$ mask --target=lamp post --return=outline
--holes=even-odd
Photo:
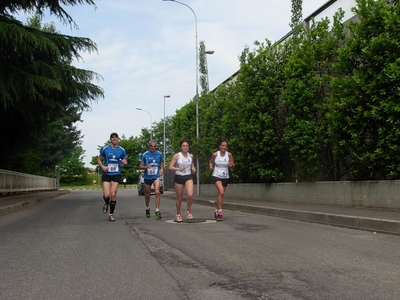
[[[207,76],[207,94],[209,91],[209,77],[208,64],[208,60],[206,56],[206,60]],[[214,51],[212,50],[207,50],[206,49],[205,54],[210,55],[214,54]]]
[[[136,107],[137,110],[143,111],[149,114],[150,120],[150,140],[152,140],[152,127],[151,129],[152,123],[152,118],[150,112],[149,112],[145,110],[140,107]]]
[[[198,90],[198,84],[199,80],[198,79],[199,75],[198,74],[198,46],[197,25],[197,17],[194,11],[191,7],[184,3],[174,0],[162,0],[165,1],[169,1],[177,3],[182,5],[185,6],[191,10],[194,16],[195,20],[195,38],[196,60],[196,96],[195,94],[196,100],[196,132],[197,148],[199,147],[199,103],[198,97],[199,99]],[[196,161],[196,167],[197,173],[196,171],[197,185],[197,195],[200,195],[200,183],[199,162],[199,152],[197,149]]]

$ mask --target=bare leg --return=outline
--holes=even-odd
[[[151,190],[151,185],[144,184],[145,190],[145,201],[146,207],[149,207],[150,200]]]
[[[194,191],[193,180],[188,180],[187,182],[186,180],[185,186],[187,197],[187,208],[188,210],[192,208],[191,207],[193,202],[193,195]]]
[[[155,195],[155,205],[156,209],[159,209],[160,207],[160,190],[159,192],[160,186],[160,180],[156,180],[154,181]]]
[[[223,201],[226,188],[226,187],[223,186],[221,181],[217,181],[215,184],[216,187],[218,191],[217,202],[216,207],[218,210],[222,210]]]
[[[185,187],[181,184],[174,183],[176,184],[174,185],[177,197],[176,200],[176,208],[177,214],[180,214],[181,210],[181,205],[183,197],[183,187]]]
[[[110,210],[110,214],[113,214],[116,206],[117,198],[117,194],[119,183],[117,182],[112,182],[111,185],[111,197]]]
[[[106,182],[106,181],[102,183],[103,185],[103,198],[107,205],[108,203],[109,205],[110,196],[110,192],[111,182]]]
[[[118,188],[119,184],[118,182],[113,182],[112,181],[110,190],[111,192],[111,199],[112,201],[116,201],[117,197]]]

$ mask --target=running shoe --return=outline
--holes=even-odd
[[[175,222],[181,223],[182,222],[182,218],[181,214],[177,214],[174,221]]]
[[[161,219],[162,218],[161,213],[160,211],[157,211],[153,214],[155,215],[157,219]]]
[[[186,215],[187,219],[193,219],[193,217],[192,213],[190,209],[186,210]]]
[[[146,217],[149,218],[150,218],[151,214],[150,216],[150,209],[146,210]]]
[[[218,219],[219,217],[219,215],[217,211],[215,211],[214,214],[215,219]]]
[[[224,218],[223,217],[222,211],[218,211],[218,218],[220,219]]]
[[[113,215],[109,215],[109,221],[115,221],[115,217],[114,219]]]
[[[103,212],[105,215],[108,211],[108,206],[106,203],[103,207]]]

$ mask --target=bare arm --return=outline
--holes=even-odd
[[[97,158],[97,163],[99,166],[103,171],[104,172],[108,172],[108,167],[105,167],[102,161],[102,156],[99,155]]]
[[[214,166],[214,162],[217,155],[217,154],[218,153],[214,152],[211,157],[209,163],[209,169],[212,170],[213,170]]]
[[[149,165],[145,166],[143,162],[141,161],[139,165],[139,169],[148,169],[149,167]]]
[[[159,172],[162,177],[164,170],[164,164],[163,160],[160,164],[160,167]]]
[[[191,154],[190,154],[192,159],[192,163],[191,168],[192,173],[196,173],[196,169],[194,165],[194,156]]]
[[[182,171],[186,168],[183,166],[179,166],[177,167],[175,166],[178,159],[179,159],[179,155],[177,152],[173,157],[169,165],[168,169],[174,171]]]
[[[170,163],[168,169],[174,171],[178,171],[179,169],[175,167],[176,161],[177,163],[178,155],[179,154],[174,154],[173,158],[172,158]]]
[[[234,161],[234,160],[233,156],[230,152],[229,155],[228,155],[230,163],[229,162],[229,167],[234,167],[235,166]]]

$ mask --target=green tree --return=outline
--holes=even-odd
[[[283,110],[277,103],[283,83],[283,61],[281,47],[267,41],[267,46],[257,42],[258,49],[250,53],[247,48],[241,55],[241,68],[233,80],[226,84],[221,84],[213,93],[201,95],[200,102],[201,117],[200,122],[200,141],[198,147],[201,182],[210,182],[210,172],[208,168],[208,163],[211,153],[218,149],[218,143],[222,138],[229,142],[229,149],[235,156],[236,166],[232,171],[232,178],[237,182],[256,182],[275,181],[282,177],[282,173],[279,169],[281,163],[280,158],[282,151],[277,150],[280,146],[279,141],[282,129],[276,124],[281,124]],[[183,115],[181,119],[183,127],[189,115]]]
[[[285,64],[284,52],[281,45],[275,44],[266,39],[264,43],[254,42],[257,47],[252,53],[246,48],[241,57],[241,64],[235,85],[239,91],[231,104],[231,122],[236,119],[237,125],[232,123],[228,126],[236,129],[236,133],[232,136],[230,144],[236,150],[235,154],[236,162],[235,172],[239,172],[239,177],[246,182],[272,182],[280,180],[284,175],[280,167],[280,156],[282,152],[281,133],[281,114],[285,112],[279,104],[282,87],[285,81],[283,77],[283,68]]]
[[[157,141],[157,148],[161,153],[162,151],[164,158],[165,162],[169,162],[169,158],[174,154],[174,149],[172,145],[172,117],[166,115],[165,120],[165,130],[166,148],[166,153],[163,154],[164,148],[163,142],[164,138],[164,119],[162,119],[158,122],[154,122],[152,127],[153,139]],[[143,141],[144,151],[149,149],[148,148],[148,144],[149,140],[145,141]]]
[[[302,20],[302,5],[303,1],[301,0],[291,0],[291,23],[289,24],[292,29],[292,30],[297,31],[295,30],[300,29],[299,26],[301,26]]]
[[[291,48],[295,49],[288,58],[285,70],[286,83],[282,95],[282,101],[288,108],[288,114],[286,120],[286,126],[284,134],[284,140],[288,144],[291,157],[296,163],[296,171],[293,175],[296,180],[314,180],[318,179],[331,180],[340,180],[333,153],[331,138],[328,134],[328,121],[326,116],[330,108],[328,104],[331,97],[330,83],[335,72],[333,64],[336,60],[338,47],[344,38],[343,27],[340,23],[344,13],[340,11],[335,17],[333,35],[330,28],[330,23],[327,18],[319,22],[312,22],[311,27],[302,31],[295,39],[288,41],[288,43],[297,43]]]
[[[61,183],[79,185],[83,185],[87,184],[87,180],[88,174],[87,170],[84,165],[83,161],[83,157],[85,152],[81,146],[76,146],[72,151],[61,160],[59,165],[54,166],[55,172],[59,171],[59,175],[61,176],[60,181]]]
[[[333,81],[334,90],[330,118],[330,131],[338,142],[335,149],[341,159],[349,169],[352,179],[400,179],[400,84],[400,62],[399,58],[400,48],[400,33],[398,29],[400,24],[400,6],[390,4],[383,0],[357,0],[357,8],[353,8],[362,22],[349,24],[350,36],[345,45],[340,51],[339,60],[337,66],[342,75]]]
[[[82,136],[81,131],[77,129],[76,122],[81,121],[81,114],[77,112],[78,108],[74,107],[70,107],[72,108],[60,110],[63,114],[56,120],[48,124],[47,131],[37,136],[37,140],[41,142],[38,145],[37,150],[40,154],[41,157],[38,169],[43,170],[51,169],[72,152],[76,151],[75,153],[80,154],[80,151],[75,150],[77,147],[80,148]]]
[[[128,156],[127,158],[128,162],[127,166],[123,168],[121,173],[123,177],[127,178],[129,183],[137,183],[138,173],[140,172],[139,167],[139,153],[143,153],[144,147],[143,143],[139,137],[132,137],[127,138],[123,134],[119,142],[119,145],[124,148]]]
[[[208,72],[207,65],[206,48],[205,43],[204,41],[200,41],[199,46],[199,71],[200,75],[199,82],[201,89],[200,95],[201,94],[203,94],[208,93],[209,89],[208,80]]]
[[[15,153],[27,153],[27,156],[40,157],[31,150],[38,146],[38,138],[48,129],[48,125],[60,118],[72,108],[78,108],[77,113],[90,108],[90,102],[94,101],[103,96],[103,90],[91,82],[102,78],[95,72],[79,69],[71,65],[72,61],[80,59],[80,51],[97,51],[96,46],[90,39],[68,36],[57,33],[52,26],[39,27],[40,23],[36,18],[30,25],[24,25],[15,19],[11,14],[21,12],[36,12],[40,18],[43,14],[43,10],[47,9],[66,24],[75,25],[72,19],[60,5],[58,1],[7,1],[0,4],[0,54],[2,65],[0,72],[0,103],[2,107],[0,111],[0,124],[4,129],[3,136],[9,146],[0,149],[0,168],[6,168],[18,164],[15,160]],[[93,1],[63,1],[67,5],[74,5],[86,3],[93,5]],[[24,171],[25,166],[20,166],[20,171]]]
[[[196,141],[196,119],[195,102],[191,101],[180,109],[176,111],[176,115],[172,119],[173,126],[172,139],[172,145],[173,149],[179,149],[179,141],[183,139],[187,139],[191,141],[191,152],[196,153],[198,145]],[[200,106],[201,101],[199,101],[199,110]]]
[[[207,94],[203,94],[200,99],[200,108],[201,112],[200,125],[200,138],[196,154],[199,158],[200,176],[200,181],[203,183],[211,183],[211,174],[208,163],[212,152],[218,150],[218,144],[221,139],[225,139],[228,140],[229,146],[229,150],[231,150],[231,144],[230,137],[233,136],[237,126],[228,127],[226,122],[233,121],[237,121],[237,119],[231,119],[228,117],[232,114],[229,113],[235,98],[234,93],[235,89],[229,85],[220,85],[215,92]]]
[[[87,177],[87,171],[84,165],[83,161],[83,157],[85,152],[81,146],[76,146],[70,153],[69,155],[64,156],[64,157],[60,162],[59,166],[62,171],[61,172],[62,175],[68,177],[72,177],[78,175],[83,177]]]

